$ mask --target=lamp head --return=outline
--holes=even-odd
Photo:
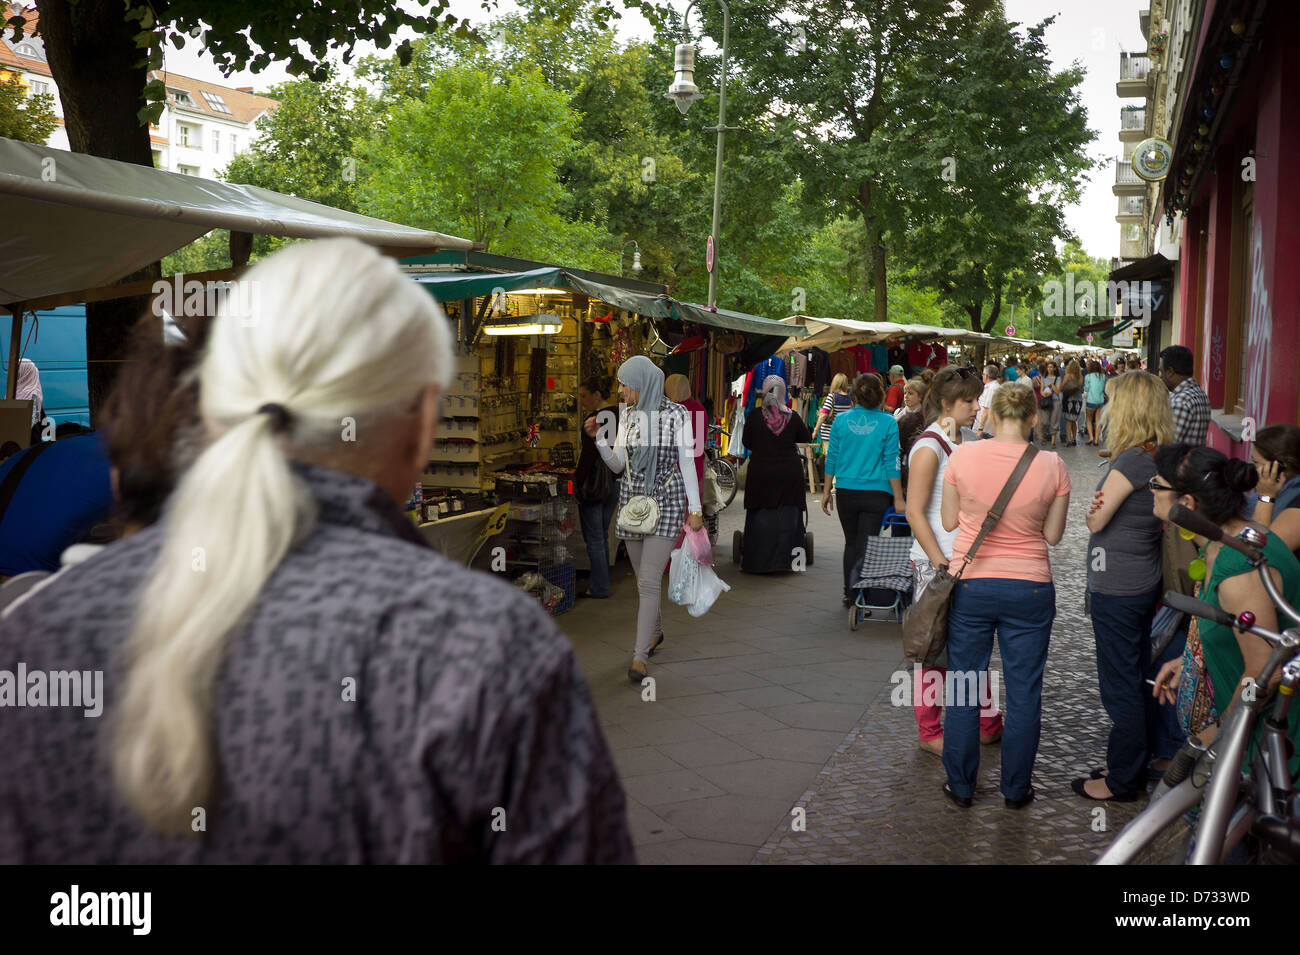
[[[638,273],[642,271],[643,267],[641,263],[641,256],[639,251],[634,251],[634,255],[632,265],[631,267],[634,273]]]
[[[674,101],[679,111],[684,115],[688,112],[691,102],[702,97],[694,81],[695,59],[695,46],[690,43],[676,44],[675,53],[675,79],[665,96]]]

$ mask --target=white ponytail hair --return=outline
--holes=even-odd
[[[126,682],[109,730],[114,780],[124,801],[155,831],[190,835],[193,808],[214,808],[219,775],[214,746],[214,693],[229,641],[247,622],[269,577],[291,548],[309,534],[315,523],[315,503],[289,466],[287,452],[293,448],[304,457],[361,454],[344,440],[345,418],[352,418],[358,431],[381,428],[387,419],[407,415],[427,387],[445,388],[451,375],[451,336],[448,321],[433,299],[386,257],[354,239],[334,239],[293,245],[254,265],[237,282],[214,320],[199,371],[200,409],[210,442],[180,481],[168,505],[159,553],[146,581],[126,646]],[[283,406],[291,420],[288,436],[276,435],[273,416],[258,410],[269,403]]]

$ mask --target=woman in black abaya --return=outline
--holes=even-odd
[[[805,547],[805,521],[804,462],[798,454],[797,445],[812,441],[807,425],[786,406],[786,384],[780,377],[773,375],[764,379],[762,407],[757,413],[748,414],[742,438],[750,453],[746,477],[744,502],[746,518],[741,560],[741,570],[752,574],[794,570],[796,550]]]

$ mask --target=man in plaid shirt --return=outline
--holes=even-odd
[[[1161,352],[1161,376],[1171,393],[1170,404],[1175,426],[1174,442],[1201,446],[1206,443],[1211,416],[1210,404],[1206,393],[1192,377],[1193,367],[1192,351],[1184,346],[1170,346]]]

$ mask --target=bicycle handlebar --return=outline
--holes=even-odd
[[[1225,534],[1220,527],[1199,513],[1180,504],[1176,504],[1171,507],[1168,518],[1171,522],[1211,541],[1218,542],[1230,547],[1247,557],[1254,566],[1263,560],[1263,555],[1252,546],[1230,535]]]
[[[1179,504],[1175,504],[1170,510],[1168,518],[1171,522],[1211,541],[1218,542],[1241,553],[1259,573],[1268,596],[1279,610],[1294,621],[1300,623],[1300,612],[1287,601],[1274,581],[1261,548],[1268,538],[1256,528],[1248,528],[1242,533],[1254,537],[1254,542],[1247,542],[1224,532],[1223,529],[1202,515]],[[1276,643],[1277,634],[1266,635],[1251,627],[1232,624],[1240,630],[1250,630]],[[1209,616],[1197,610],[1187,610],[1202,616]],[[1210,617],[1221,623],[1217,617]],[[1249,622],[1253,625],[1253,616]]]
[[[1173,591],[1167,591],[1162,599],[1164,604],[1176,610],[1211,620],[1222,625],[1244,630],[1250,629],[1246,626],[1242,626],[1242,621],[1219,608],[1204,601]]]

